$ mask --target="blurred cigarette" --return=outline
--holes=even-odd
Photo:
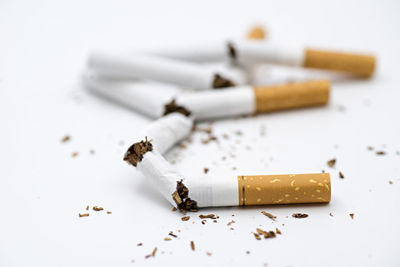
[[[174,84],[179,86],[197,89],[222,88],[233,86],[241,83],[240,79],[235,72],[229,73],[226,70],[223,74],[221,70],[205,68],[197,64],[152,55],[140,54],[140,53],[125,55],[120,54],[94,53],[90,56],[88,65],[98,73],[103,74],[109,77],[115,76],[117,77],[136,78],[159,81]]]
[[[373,75],[375,66],[375,56],[364,54],[338,52],[297,47],[289,47],[277,46],[266,42],[258,41],[234,41],[229,43],[228,50],[235,49],[235,59],[240,63],[269,63],[300,67],[311,68],[344,72],[346,73],[363,77],[369,77]]]
[[[330,82],[325,80],[317,81],[310,81],[269,86],[242,86],[220,90],[211,90],[177,94],[172,92],[168,94],[155,93],[151,85],[141,86],[140,84],[112,81],[93,76],[89,77],[85,76],[86,84],[91,90],[101,94],[113,100],[149,116],[153,118],[157,118],[172,111],[179,109],[184,110],[191,113],[196,120],[210,119],[276,111],[282,110],[324,105],[328,103],[330,90]],[[171,102],[172,98],[176,101]]]
[[[173,205],[177,205],[180,210],[196,210],[202,207],[227,206],[242,206],[276,204],[313,203],[326,203],[330,201],[331,195],[330,175],[326,173],[308,174],[270,175],[264,175],[250,176],[244,175],[221,177],[204,177],[193,179],[185,179],[181,174],[177,173],[171,165],[163,158],[161,154],[155,151],[146,151],[141,155],[142,159],[138,162],[134,160],[133,165],[145,176],[151,179],[166,199]],[[124,159],[132,164],[130,157],[136,158],[134,147],[138,143],[131,146],[128,150]]]

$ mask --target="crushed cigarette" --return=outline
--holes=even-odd
[[[143,140],[137,143],[135,143],[130,147],[129,148],[124,156],[124,161],[126,161],[130,163],[134,166],[136,167],[138,162],[139,162],[143,159],[143,155],[147,152],[153,150],[153,146],[150,141],[148,141],[146,136],[145,141],[143,141]]]
[[[292,214],[292,217],[297,218],[304,218],[308,217],[308,214],[299,213],[296,213]]]
[[[79,213],[79,217],[88,217],[89,215],[89,213],[82,213],[84,214]]]
[[[277,217],[270,213],[265,211],[261,211],[262,214],[268,217],[273,220],[275,220]]]
[[[336,159],[332,159],[328,161],[327,164],[329,167],[334,168],[336,161]]]

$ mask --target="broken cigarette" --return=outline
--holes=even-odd
[[[111,81],[94,76],[85,78],[86,85],[94,91],[106,96],[111,99],[122,104],[154,118],[159,117],[171,111],[176,111],[177,108],[183,109],[191,113],[196,120],[200,120],[251,114],[306,107],[312,106],[325,105],[329,99],[330,85],[329,81],[311,81],[270,86],[241,86],[219,90],[209,90],[178,94],[178,89],[168,94],[159,93],[155,94],[154,91],[158,85],[143,87],[142,91],[139,84],[115,81]],[[171,102],[172,98],[176,101]]]
[[[287,47],[260,40],[253,39],[251,40],[234,40],[223,43],[197,46],[187,46],[184,48],[176,48],[175,51],[170,51],[164,55],[171,58],[176,57],[182,60],[197,60],[191,56],[190,51],[194,51],[209,61],[219,61],[228,59],[243,67],[247,67],[253,64],[275,64],[298,67],[310,68],[324,70],[336,71],[362,77],[371,77],[375,69],[375,59],[374,55],[353,53],[339,52],[299,47]],[[202,48],[207,46],[207,50]]]
[[[88,65],[98,73],[110,77],[117,77],[136,78],[159,81],[174,84],[179,86],[197,89],[222,88],[229,87],[244,83],[242,75],[238,75],[238,71],[232,71],[209,68],[205,68],[197,64],[172,59],[137,53],[135,54],[122,54],[94,53],[90,56]]]
[[[276,204],[317,203],[326,203],[330,201],[331,195],[330,175],[328,173],[306,174],[272,175],[259,175],[253,176],[241,175],[229,177],[202,177],[195,179],[183,179],[183,176],[175,171],[173,167],[166,161],[158,151],[141,150],[140,160],[132,162],[127,155],[124,159],[133,165],[148,178],[152,180],[158,189],[169,202],[182,210],[194,211],[201,207],[230,206],[242,206]],[[147,141],[141,141],[140,143],[136,143],[128,150],[127,154],[132,153],[131,148]]]

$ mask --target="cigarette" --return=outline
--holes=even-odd
[[[116,76],[117,77],[136,78],[148,80],[153,80],[173,84],[183,87],[198,89],[221,88],[234,86],[243,82],[236,72],[222,71],[219,69],[205,68],[197,64],[172,59],[137,53],[126,55],[120,54],[94,53],[90,56],[88,66],[98,73],[110,77]]]
[[[223,177],[202,177],[194,179],[184,179],[184,176],[176,172],[172,166],[168,163],[158,151],[144,151],[141,155],[141,160],[132,162],[128,159],[132,152],[132,147],[141,143],[135,143],[128,151],[124,159],[134,165],[145,177],[150,178],[157,187],[161,194],[173,205],[184,211],[195,211],[199,208],[204,207],[229,206],[245,206],[275,204],[320,203],[326,203],[330,201],[331,195],[330,175],[327,173],[305,174],[271,175],[243,175]]]
[[[234,40],[223,43],[210,45],[194,46],[188,46],[184,48],[176,48],[175,52],[170,52],[169,56],[176,56],[183,60],[194,60],[190,55],[190,51],[195,51],[203,57],[210,61],[219,61],[228,59],[243,67],[247,67],[254,64],[275,64],[289,66],[300,67],[332,71],[336,71],[362,77],[371,77],[375,69],[375,56],[366,54],[339,52],[299,47],[287,47],[256,39],[251,40]],[[203,46],[208,48],[203,50]]]
[[[324,105],[328,104],[330,89],[330,82],[325,80],[317,81],[310,81],[268,86],[242,86],[221,90],[213,90],[199,91],[188,93],[180,93],[176,90],[167,94],[158,94],[163,88],[147,86],[143,87],[139,84],[111,81],[92,76],[86,77],[86,84],[91,90],[101,94],[132,109],[136,110],[153,118],[157,118],[174,111],[179,111],[184,114],[188,112],[197,120],[215,119],[220,118],[263,113],[267,112]]]
[[[235,51],[235,59],[240,63],[269,63],[300,67],[319,69],[325,70],[338,71],[362,77],[369,77],[373,75],[375,67],[375,57],[371,55],[363,54],[338,52],[298,47],[289,47],[277,46],[266,42],[258,41],[233,41],[235,42],[230,42],[227,48],[227,53],[229,56],[229,50],[234,49]]]

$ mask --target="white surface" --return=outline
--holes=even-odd
[[[364,1],[270,1],[202,1],[197,3],[169,1],[64,1],[17,1],[3,1],[0,5],[0,118],[2,123],[0,145],[0,266],[175,266],[184,259],[190,262],[190,266],[263,266],[265,262],[270,266],[400,266],[399,250],[400,158],[395,152],[400,150],[399,107],[399,4],[393,1],[368,2]],[[150,121],[145,117],[88,94],[77,85],[89,51],[94,47],[142,49],[183,42],[216,41],[244,34],[250,24],[262,22],[270,29],[270,38],[277,42],[373,52],[378,56],[378,73],[371,81],[347,80],[334,82],[330,106],[326,107],[269,114],[252,118],[219,121],[214,124],[214,132],[220,143],[200,144],[204,134],[198,133],[186,150],[174,149],[168,156],[182,174],[201,175],[204,167],[210,167],[209,176],[233,174],[232,166],[241,174],[317,172],[324,168],[332,174],[332,202],[328,205],[311,205],[205,209],[201,214],[214,213],[220,216],[219,222],[202,224],[195,213],[187,223],[180,220],[181,214],[170,212],[170,206],[135,169],[121,160],[130,139]],[[275,239],[256,241],[251,233],[260,225],[265,230],[280,229],[283,234]],[[78,213],[85,211],[85,205],[100,205],[113,214],[91,211],[88,218],[78,218]],[[385,150],[388,155],[378,156],[365,148],[369,145]],[[308,213],[310,218],[298,220],[289,217],[294,212]],[[278,217],[275,223],[261,214],[261,210],[269,211]],[[337,169],[328,169],[325,161],[337,157]],[[180,238],[167,242],[162,239],[172,230]],[[155,247],[159,247],[155,258],[143,259]],[[65,133],[73,136],[69,143],[59,143]],[[266,136],[259,136],[262,124],[266,127]],[[236,220],[231,231],[226,224],[232,219]],[[196,243],[196,251],[190,251],[190,240]],[[73,151],[80,151],[78,158],[70,158]],[[241,129],[243,137],[230,133]],[[345,179],[338,179],[338,171],[343,171]],[[222,133],[229,133],[229,140],[222,137]],[[349,213],[355,213],[354,221],[349,218]],[[88,153],[91,148],[95,149],[95,155]]]

